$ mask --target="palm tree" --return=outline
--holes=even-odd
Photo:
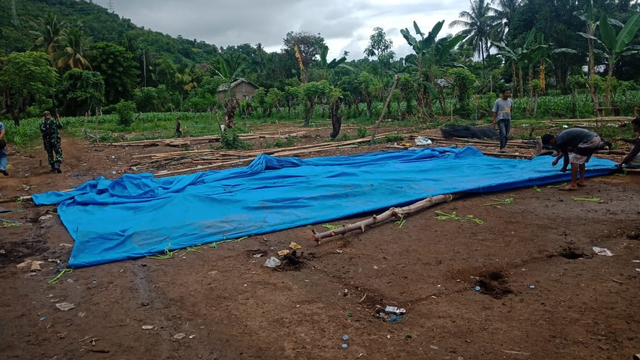
[[[88,48],[90,42],[90,38],[86,37],[82,31],[76,28],[72,28],[64,32],[62,39],[63,47],[52,56],[54,65],[57,68],[62,69],[66,67],[73,69],[79,69],[83,70],[87,68],[92,69],[91,65],[84,57],[85,49]]]
[[[493,41],[499,42],[503,42],[506,34],[512,23],[516,12],[521,4],[521,0],[495,0],[497,7],[491,7],[497,21],[490,31],[490,36]]]
[[[36,25],[40,29],[37,31],[30,31],[37,37],[31,49],[31,50],[44,49],[45,53],[51,56],[57,51],[64,34],[66,23],[63,21],[58,21],[57,16],[50,12],[43,18],[40,19]]]
[[[484,78],[485,71],[484,67],[485,63],[485,58],[489,53],[491,45],[490,41],[491,29],[500,21],[499,17],[495,15],[495,11],[486,0],[470,0],[471,7],[471,11],[463,11],[458,14],[461,19],[451,22],[449,26],[451,28],[458,26],[465,28],[456,35],[465,35],[464,43],[473,47],[482,60],[482,77]]]

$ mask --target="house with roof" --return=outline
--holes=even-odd
[[[216,97],[217,95],[218,100],[223,101],[227,98],[227,95],[230,90],[231,96],[235,96],[238,101],[251,100],[256,91],[259,87],[254,83],[243,78],[240,78],[230,84],[223,84],[218,87]]]

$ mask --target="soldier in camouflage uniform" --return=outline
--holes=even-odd
[[[63,126],[58,115],[55,120],[51,116],[51,114],[48,110],[43,113],[44,120],[40,124],[40,130],[42,134],[45,151],[47,152],[48,157],[48,161],[51,167],[51,172],[61,173],[60,165],[62,160],[61,140],[59,130]],[[53,157],[55,152],[55,158]]]

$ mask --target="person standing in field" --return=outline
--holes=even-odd
[[[5,149],[6,147],[5,133],[6,134],[5,128],[2,122],[0,122],[0,171],[4,176],[8,176],[9,174],[7,171],[7,153]]]
[[[55,121],[51,116],[51,112],[45,110],[42,114],[44,118],[40,125],[40,129],[43,139],[44,148],[48,156],[48,161],[51,167],[51,172],[61,173],[60,164],[61,166],[62,158],[61,139],[59,131],[62,127],[59,115],[57,113]]]
[[[494,103],[493,110],[493,127],[499,129],[500,145],[500,151],[504,151],[507,143],[511,125],[511,114],[513,107],[513,102],[510,98],[511,95],[510,90],[504,90],[501,98],[497,99]]]
[[[637,138],[630,138],[630,139],[618,137],[613,139],[615,141],[620,141],[628,143],[634,145],[630,151],[617,165],[621,167],[625,165],[633,168],[640,167],[640,116],[631,121],[633,127],[633,131],[639,135]]]

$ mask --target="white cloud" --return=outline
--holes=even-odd
[[[338,58],[346,50],[350,52],[350,59],[360,58],[374,27],[382,27],[393,42],[397,56],[403,56],[411,51],[400,34],[399,29],[408,28],[413,33],[413,20],[417,22],[423,32],[427,32],[440,20],[447,21],[440,35],[455,33],[457,29],[449,29],[447,24],[456,19],[459,12],[468,8],[469,4],[465,2],[446,0],[285,0],[236,0],[232,1],[182,0],[111,0],[115,12],[140,26],[174,36],[181,35],[185,38],[201,40],[219,46],[237,45],[247,43],[254,45],[260,43],[269,51],[279,50],[287,31],[305,31],[322,34],[330,48],[329,59]],[[93,0],[98,4],[106,8],[110,0]]]

